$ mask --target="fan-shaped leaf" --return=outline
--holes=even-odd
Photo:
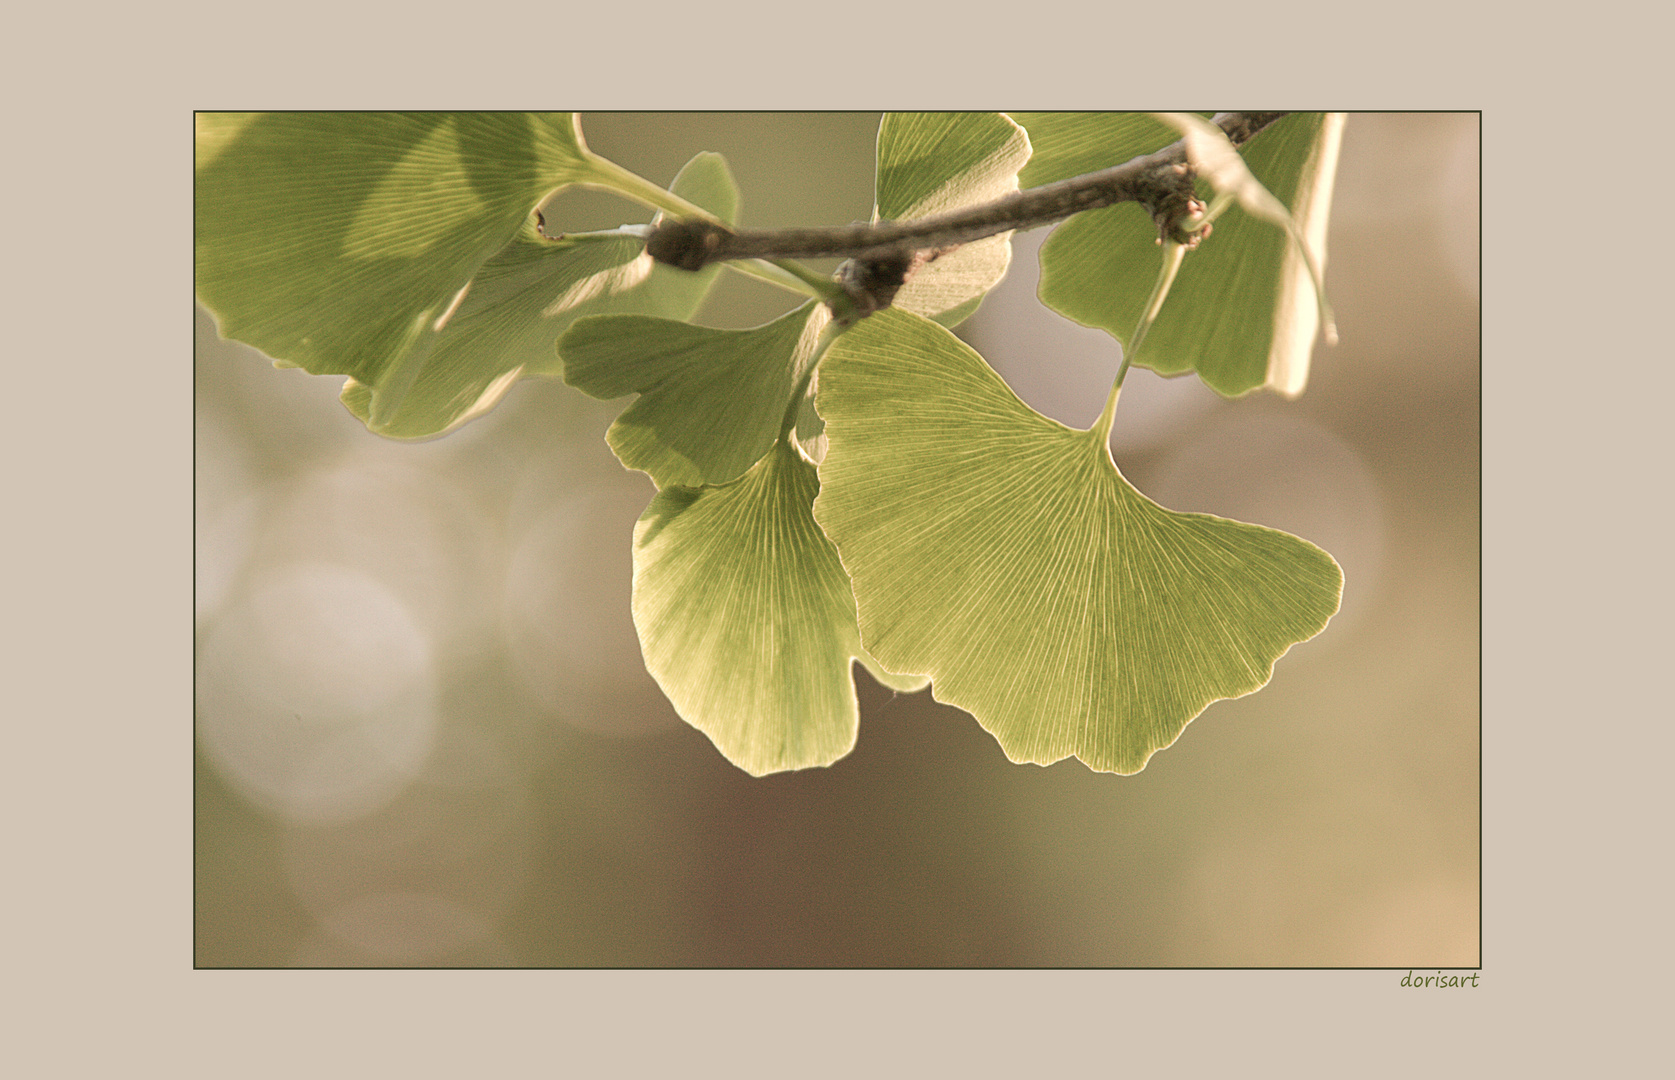
[[[719,330],[648,317],[608,315],[579,319],[558,345],[566,360],[566,381],[589,395],[607,400],[635,392],[641,395],[610,427],[607,440],[625,467],[646,471],[658,486],[718,484],[734,480],[758,461],[779,438],[791,400],[815,360],[822,330],[832,321],[828,308],[811,302],[766,325],[747,330]]]
[[[1073,431],[1028,409],[978,355],[945,330],[906,312],[886,311],[862,321],[832,345],[821,365],[818,405],[829,439],[814,516],[837,546],[854,586],[863,643],[885,668],[930,675],[936,698],[970,711],[1014,760],[1047,764],[1073,754],[1094,769],[1132,774],[1214,700],[1251,693],[1269,680],[1275,660],[1291,646],[1320,632],[1339,604],[1342,574],[1330,556],[1304,541],[1264,527],[1163,509],[1135,490],[1115,468],[1101,431]]]
[[[1030,140],[1024,130],[1003,114],[965,113],[887,113],[879,130],[875,220],[911,220],[991,201],[1019,189],[1018,172],[1030,158]],[[1011,258],[1010,232],[962,245],[919,270],[894,297],[893,305],[953,325],[974,311],[983,295],[1004,277]]]
[[[687,319],[697,311],[720,269],[712,266],[693,274],[654,264],[643,252],[643,241],[633,237],[585,240],[549,239],[539,234],[532,217],[514,240],[478,269],[459,305],[436,333],[437,339],[401,405],[379,432],[394,437],[425,437],[449,430],[488,410],[520,376],[563,374],[563,363],[554,343],[581,316],[611,312],[643,312],[672,319]],[[736,217],[739,193],[721,156],[704,152],[688,162],[669,190],[731,222]],[[359,418],[370,423],[372,391],[352,379],[344,386],[343,401]]]
[[[601,288],[644,271],[615,269],[636,255],[630,244],[580,254],[577,246],[544,242],[531,230],[531,213],[544,198],[566,184],[587,183],[642,194],[619,169],[588,151],[571,114],[274,113],[200,116],[197,160],[195,261],[198,293],[225,335],[258,347],[283,364],[354,378],[348,397],[374,428],[404,435],[432,434],[483,408],[526,357],[504,360],[500,350],[527,348],[531,337],[517,293],[524,288],[560,289],[544,305],[603,273]],[[420,404],[404,410],[404,402],[417,389]]]
[[[443,314],[478,266],[511,240],[544,193],[593,175],[579,130],[571,115],[503,114],[277,113],[206,121],[196,180],[196,269],[198,292],[227,335],[254,345],[280,360],[321,373],[344,373],[379,387],[410,361],[423,329]]]
[[[847,754],[855,743],[858,721],[851,665],[859,657],[887,684],[904,691],[922,688],[924,680],[891,676],[874,666],[861,649],[851,588],[833,547],[815,523],[809,508],[819,484],[815,470],[782,440],[743,476],[726,485],[698,488],[672,486],[658,492],[635,530],[633,612],[647,666],[682,717],[709,737],[730,761],[754,775],[829,764]]]
[[[450,315],[431,321],[414,347],[424,354],[414,365],[410,385],[382,423],[375,417],[379,395],[375,388],[351,376],[340,398],[369,428],[394,438],[422,438],[446,432],[489,410],[521,375],[534,374],[535,363],[552,360],[555,337],[585,304],[641,286],[650,267],[641,254],[643,243],[631,237],[592,242],[550,241],[538,234],[532,217],[515,239],[476,271]]]
[[[1168,375],[1193,370],[1219,393],[1234,397],[1264,385],[1290,396],[1301,392],[1306,382],[1309,358],[1320,323],[1314,287],[1305,264],[1284,231],[1237,209],[1221,216],[1209,237],[1186,258],[1137,363]],[[1128,203],[1080,214],[1056,228],[1041,249],[1041,299],[1051,308],[1085,325],[1101,327],[1127,345],[1156,279],[1159,262],[1156,226],[1139,205]],[[1343,120],[1340,114],[1296,114],[1278,120],[1239,149],[1248,170],[1291,212],[1319,266],[1324,267],[1326,227]],[[1117,145],[1107,160],[1093,153],[1082,127],[1065,123],[1062,134],[1076,140],[1063,149],[1054,144],[1054,125],[1032,120],[1030,129],[1042,160],[1099,168],[1122,163],[1151,138]]]

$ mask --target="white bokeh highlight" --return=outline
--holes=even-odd
[[[194,489],[194,611],[196,625],[201,629],[223,607],[249,563],[256,541],[263,504],[261,489],[251,474],[245,449],[214,414],[199,413],[196,419]]]
[[[431,642],[409,609],[391,590],[365,573],[333,564],[303,563],[275,568],[260,575],[246,595],[232,602],[205,635],[198,656],[197,715],[201,748],[224,779],[250,801],[282,817],[301,820],[340,820],[369,812],[398,794],[423,765],[435,735],[437,694]]]

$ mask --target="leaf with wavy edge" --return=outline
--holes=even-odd
[[[1014,761],[1047,764],[1074,755],[1095,770],[1133,774],[1212,702],[1253,692],[1268,682],[1278,656],[1321,631],[1340,603],[1342,574],[1330,555],[1294,536],[1259,526],[1162,509],[1131,486],[1112,462],[1102,428],[1074,431],[1034,412],[969,348],[933,322],[887,310],[861,322],[833,344],[822,362],[818,406],[829,441],[813,516],[836,545],[853,583],[864,645],[886,669],[930,675],[935,698],[971,712]]]
[[[720,270],[718,266],[690,273],[655,264],[644,254],[642,241],[633,237],[582,240],[550,239],[539,234],[532,216],[514,240],[476,271],[458,306],[437,332],[437,340],[397,411],[379,431],[390,437],[419,439],[451,430],[491,409],[519,377],[563,374],[564,365],[555,345],[561,334],[581,317],[595,314],[641,312],[672,319],[687,319],[697,311]],[[721,155],[703,152],[686,163],[669,190],[729,221],[736,219],[739,198],[733,179]],[[351,378],[341,397],[351,411],[370,425],[372,390]]]
[[[251,344],[283,364],[322,374],[347,374],[366,390],[365,414],[371,427],[413,436],[447,427],[401,416],[403,403],[422,384],[431,406],[468,412],[481,406],[486,389],[517,363],[507,364],[472,387],[436,385],[431,362],[447,328],[466,310],[478,270],[511,244],[504,277],[551,274],[550,267],[538,271],[529,223],[534,208],[566,184],[587,183],[641,198],[656,197],[658,190],[588,151],[573,114],[459,113],[200,114],[195,190],[195,265],[198,294],[224,336]],[[472,365],[442,358],[445,372],[469,371]]]
[[[424,350],[422,332],[445,312],[478,267],[509,242],[543,196],[565,184],[586,181],[596,175],[573,116],[533,114],[275,113],[202,120],[195,207],[197,289],[225,335],[255,346],[279,360],[318,373],[348,374],[383,391],[387,382],[400,383]]]
[[[520,377],[536,373],[535,364],[552,360],[555,339],[574,317],[594,302],[643,285],[649,266],[639,241],[628,237],[594,242],[553,242],[537,234],[533,217],[514,240],[478,269],[462,292],[460,304],[445,317],[433,321],[416,347],[425,350],[406,391],[382,423],[375,419],[377,390],[353,377],[347,379],[340,397],[346,407],[373,430],[391,438],[426,438],[451,431],[491,409]]]
[[[1018,174],[1030,157],[1030,141],[1025,131],[1005,115],[993,113],[886,113],[878,135],[875,220],[912,220],[990,201],[1019,190]],[[954,325],[973,312],[984,294],[1002,280],[1011,261],[1010,232],[962,245],[921,268],[896,294],[892,305]]]
[[[657,493],[635,529],[633,613],[647,667],[683,718],[706,734],[728,760],[754,775],[831,764],[854,748],[859,716],[850,665],[858,658],[885,684],[903,692],[922,688],[925,680],[893,676],[877,667],[861,648],[850,585],[832,545],[815,523],[809,508],[820,483],[815,470],[783,440],[731,484],[698,488],[670,486]]]
[[[1212,235],[1187,256],[1136,363],[1167,375],[1194,371],[1217,392],[1231,398],[1264,386],[1291,397],[1303,390],[1320,317],[1313,284],[1286,232],[1239,210],[1218,218]],[[1042,246],[1040,297],[1049,307],[1083,324],[1104,329],[1127,346],[1158,274],[1157,227],[1137,204],[1127,203],[1080,214],[1057,227]],[[1343,115],[1302,113],[1282,118],[1239,148],[1244,165],[1292,213],[1319,267],[1324,267],[1326,232]],[[1105,168],[1172,142],[1178,134],[1158,120],[1131,121],[1106,155],[1096,154],[1089,122],[1018,115],[1030,132],[1044,170],[1030,182],[1043,182],[1057,168]],[[1154,130],[1164,133],[1151,145]]]
[[[716,484],[734,480],[758,461],[779,438],[791,399],[817,357],[822,332],[832,319],[828,308],[811,302],[765,325],[747,330],[723,330],[640,316],[600,316],[581,319],[560,339],[559,348],[566,357],[566,381],[591,396],[607,400],[636,392],[640,396],[611,426],[606,439],[624,466],[647,472],[658,486]]]

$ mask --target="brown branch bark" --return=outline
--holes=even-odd
[[[947,249],[994,234],[1046,225],[1081,212],[1127,201],[1140,202],[1158,223],[1163,236],[1187,241],[1176,225],[1193,208],[1193,175],[1181,141],[1162,149],[1104,170],[1013,193],[994,202],[908,222],[883,222],[822,229],[732,230],[718,223],[691,219],[665,221],[648,236],[646,251],[657,261],[694,272],[713,262],[740,259],[791,259],[844,256],[866,264],[912,266],[916,252]],[[1282,112],[1226,112],[1212,119],[1238,146],[1286,114]]]

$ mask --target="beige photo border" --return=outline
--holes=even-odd
[[[1668,252],[1632,233],[1662,170],[1618,110],[1662,101],[1652,29],[1598,51],[1576,71],[1574,30],[1511,28],[1524,14],[1476,15],[1466,6],[1181,8],[1179,24],[1145,23],[1168,11],[1107,5],[642,7],[366,7],[338,4],[201,10],[29,16],[56,25],[18,31],[33,68],[12,74],[14,116],[27,142],[9,154],[8,203],[24,218],[8,246],[14,321],[8,515],[10,651],[23,691],[12,714],[11,817],[12,1057],[25,1075],[325,1076],[1062,1075],[1067,1066],[1152,1075],[1468,1075],[1487,1065],[1529,1066],[1518,1075],[1566,1075],[1565,1061],[1632,1063],[1651,1050],[1665,974],[1648,948],[1666,870],[1667,802],[1650,770],[1666,756],[1669,703],[1623,661],[1667,636],[1667,599],[1628,576],[1666,542],[1668,435],[1650,379],[1668,380],[1668,349],[1633,314],[1662,308],[1644,283],[1667,280]],[[1197,108],[1229,101],[1277,108],[1483,110],[1483,966],[1478,989],[1413,992],[1387,971],[194,971],[192,967],[192,519],[191,112],[197,108]],[[1609,151],[1594,174],[1622,203],[1551,181],[1554,156]],[[1579,517],[1618,508],[1636,529],[1651,504],[1650,536],[1591,535]],[[1644,781],[1644,814],[1607,818]],[[1602,79],[1609,103],[1579,96]]]

